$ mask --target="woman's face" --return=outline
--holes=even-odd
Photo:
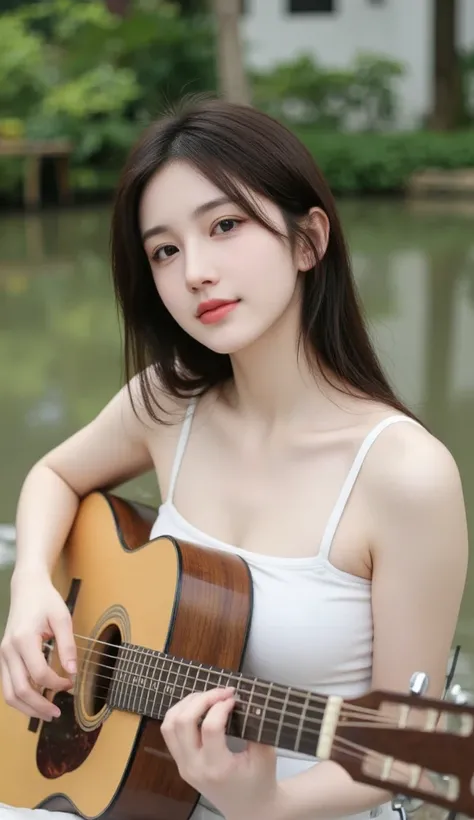
[[[305,260],[292,251],[281,212],[274,204],[256,196],[258,206],[269,220],[284,236],[276,236],[258,222],[252,219],[191,165],[181,161],[173,161],[158,172],[147,185],[142,196],[139,218],[143,242],[157,290],[165,306],[176,321],[189,335],[215,352],[231,355],[253,343],[276,323],[295,301],[300,271],[304,266]]]

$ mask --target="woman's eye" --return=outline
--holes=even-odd
[[[216,230],[221,227],[222,233],[226,233],[231,231],[239,224],[238,220],[230,218],[226,218],[219,221],[216,226]]]
[[[155,261],[163,261],[168,258],[169,258],[177,252],[176,246],[170,245],[166,245],[159,248],[153,253],[152,258]]]

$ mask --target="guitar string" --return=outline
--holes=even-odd
[[[331,748],[342,753],[346,756],[354,758],[362,761],[367,758],[368,755],[383,762],[387,759],[387,756],[363,746],[354,742],[338,736],[336,730],[335,738]],[[391,783],[398,787],[402,788],[407,785],[406,782],[402,782],[393,780],[391,781],[387,779],[383,781],[388,785]],[[391,776],[395,774],[398,767],[398,762],[394,760],[391,769]],[[429,798],[430,794],[428,791],[422,788],[420,794]],[[402,763],[403,769],[400,769],[400,774],[402,774],[406,777],[406,764]],[[345,725],[352,726],[364,726],[363,722],[359,724],[354,722]],[[269,717],[268,722],[276,724],[279,724],[280,721],[273,720]],[[103,677],[110,681],[109,676],[98,676]],[[211,674],[218,674],[217,670],[211,672]],[[241,710],[238,710],[239,703],[235,708],[236,712]],[[130,682],[124,681],[126,685],[130,685]],[[97,650],[89,650],[100,654]],[[452,802],[451,805],[454,806],[456,802]],[[374,715],[377,716],[378,712],[374,712]],[[229,674],[234,675],[235,673],[230,672]],[[244,694],[249,694],[248,692],[244,692]],[[270,711],[279,711],[274,709]],[[114,667],[106,667],[110,669]],[[169,695],[165,695],[165,697],[169,697]],[[95,665],[100,666],[100,663]],[[413,794],[413,789],[410,790]],[[109,644],[111,645],[115,647],[115,645]],[[49,648],[53,648],[50,645]],[[297,717],[299,716],[293,715],[293,716]],[[115,658],[115,656],[110,656]]]
[[[182,659],[178,659],[173,656],[168,656],[161,652],[157,655],[156,650],[136,649],[131,643],[129,647],[125,647],[124,651],[126,652],[132,649],[135,657],[139,657],[143,660],[143,664],[152,657],[162,656],[163,661],[172,665],[184,665],[191,670],[202,670],[206,671],[202,664],[197,664],[193,662]],[[239,682],[247,683],[253,686],[258,685],[263,685],[270,686],[270,684],[263,681],[259,683],[258,679],[253,679],[245,676],[241,673],[227,670],[222,670],[222,674],[228,674],[239,678]],[[379,716],[378,710],[367,707],[362,707],[355,704],[345,704],[345,708],[349,708],[360,714]],[[109,642],[100,641],[77,634],[74,636],[89,643],[94,642],[117,650],[117,645]],[[290,687],[275,683],[271,685],[273,691],[282,693],[286,696],[280,702],[286,702],[286,697],[287,691]],[[326,705],[327,697],[311,693],[312,700]],[[211,669],[209,674],[219,674],[218,672]],[[88,649],[83,650],[98,653],[98,650]],[[311,708],[313,712],[316,707],[312,704]],[[307,693],[298,693],[302,696]]]
[[[116,656],[100,652],[99,650],[84,650],[88,654],[97,654],[103,657],[111,658],[117,662],[113,665],[104,664],[99,661],[91,661],[86,665],[105,669],[109,669],[113,673],[120,662]],[[185,671],[173,670],[172,665],[190,667],[190,663],[183,659],[182,662],[165,658],[162,659],[169,664],[169,669],[165,666],[162,674],[170,677],[171,674],[175,676],[174,686],[177,684],[178,675],[185,675]],[[249,682],[238,672],[234,672],[226,670],[219,671],[217,668],[210,671],[206,683],[211,683],[210,676],[218,676],[219,678],[228,677],[230,682],[231,677],[236,679],[236,688],[240,682]],[[368,717],[379,718],[379,711],[367,709],[360,707],[355,707],[345,704],[343,707],[349,711],[353,708],[354,713],[361,716],[363,715]],[[139,672],[138,667],[134,671],[123,668],[122,673],[129,676],[133,674],[140,677],[144,682],[156,682],[156,676],[139,675]],[[313,696],[313,693],[299,692],[301,698],[312,697],[322,703],[326,704],[326,699],[319,696]],[[280,698],[275,695],[271,694],[270,699],[275,703],[286,704],[291,698]],[[323,714],[325,709],[323,708],[308,704],[307,711],[312,711],[318,714]],[[266,699],[267,695],[256,691],[254,686],[252,697],[258,697]],[[197,666],[198,671],[206,672],[205,667]],[[215,687],[209,686],[209,688],[225,688],[217,683]],[[245,694],[250,694],[249,690],[240,690]],[[197,676],[197,682],[200,683],[204,681]],[[397,725],[387,718],[389,724]],[[110,679],[110,675],[103,675],[104,678]],[[132,685],[130,681],[123,679],[124,682]],[[270,684],[267,684],[261,683],[270,689]],[[95,674],[91,672],[86,678]],[[254,683],[258,685],[258,678]],[[190,692],[195,691],[187,689]]]
[[[386,716],[381,720],[380,713],[376,710],[371,710],[351,705],[344,704],[341,710],[341,716],[348,716],[352,717],[365,715],[372,718],[374,723],[387,726],[398,726],[397,722],[392,720]],[[185,674],[171,669],[172,664],[180,666],[183,664],[189,669],[194,669],[206,671],[201,665],[197,665],[188,661],[184,661],[180,662],[172,656],[163,656],[163,660],[169,664],[170,668],[164,670],[164,674],[168,673],[168,679],[171,673],[176,676],[175,685],[176,685],[179,674]],[[220,673],[216,670],[208,670],[208,680],[212,674],[221,677],[225,675],[238,678],[238,682],[247,682],[253,684],[253,696],[257,695],[260,697],[267,697],[255,691],[255,685],[258,685],[258,679],[254,681],[244,677],[239,673],[230,672],[224,670]],[[157,656],[154,650],[136,650],[133,644],[129,648],[134,650],[135,656],[144,658],[143,663],[143,668],[145,665],[145,661]],[[289,698],[281,699],[276,698],[273,694],[269,694],[268,699],[275,703],[286,703]],[[127,675],[133,675],[138,676],[140,662],[134,661],[137,667],[134,671],[121,670]],[[319,709],[313,706],[309,705],[307,711],[315,712],[320,714],[324,714],[324,709]],[[326,704],[327,698],[316,695],[311,695],[313,699]],[[102,654],[101,656],[113,657],[116,661],[116,656],[107,655],[91,648],[88,653]],[[105,646],[111,646],[117,650],[117,645],[102,641],[97,640],[95,641]],[[287,691],[289,687],[285,688],[277,684],[272,684],[272,688],[278,690]],[[75,635],[88,643],[95,640],[81,635]],[[130,680],[122,679],[119,681],[128,686],[134,685]],[[109,667],[105,664],[101,664],[96,662],[95,666],[101,666],[104,668],[109,668],[113,670],[116,667]],[[187,687],[184,691],[191,693],[195,691],[195,687],[191,688]],[[156,678],[149,678],[145,675],[144,680],[154,681]],[[288,713],[290,716],[299,717],[293,713]],[[52,649],[51,643],[47,643],[49,649]],[[156,688],[148,690],[156,692]],[[103,677],[109,679],[108,675]],[[153,652],[152,656],[149,652]],[[262,682],[265,685],[270,685]],[[274,709],[272,711],[279,711]],[[300,696],[303,697],[304,693]]]
[[[111,676],[107,674],[99,675],[92,671],[82,677],[83,680],[89,680],[93,677],[102,678],[112,682],[117,680],[125,685],[139,687],[144,691],[157,691],[156,687],[146,687],[143,682],[155,682],[156,678],[143,677],[138,671],[134,673],[124,669],[120,670],[121,674],[129,677],[119,677],[116,668],[95,662],[91,662],[89,666],[105,669],[109,669],[116,672],[112,680]],[[238,681],[233,687],[236,691],[236,695],[247,695],[255,708],[263,708],[262,704],[257,702],[257,698],[274,704],[299,706],[304,707],[306,701],[311,695],[305,697],[297,704],[289,698],[287,700],[254,691],[239,690]],[[344,704],[340,712],[344,716],[358,717],[368,719],[375,723],[382,723],[386,726],[398,726],[397,721],[386,716],[381,717],[376,711],[363,714],[352,710]],[[179,676],[185,677],[184,673],[170,672],[175,676],[174,680],[170,680],[169,670],[164,669],[164,674],[168,674],[165,682],[160,675],[158,682],[175,690],[180,689],[183,694],[201,693],[205,690],[198,689],[194,686],[186,685],[179,681]],[[321,715],[325,713],[325,708],[311,707],[308,702],[304,711],[306,715],[311,711]],[[226,688],[222,682],[211,686],[211,681],[207,681],[208,689],[217,688]],[[140,678],[140,684],[130,681],[130,675]],[[285,708],[285,714],[299,718],[298,714],[290,712]],[[205,681],[197,679],[198,684]],[[219,675],[220,679],[226,675]]]
[[[452,774],[447,774],[443,771],[432,771],[423,766],[416,764],[409,764],[392,758],[389,777],[382,779],[385,789],[392,792],[397,791],[407,795],[421,798],[428,804],[434,800],[434,805],[444,805],[439,802],[439,798],[444,799],[452,810],[465,813],[458,804],[459,795],[454,795],[451,799],[448,794],[448,781],[458,779]],[[340,738],[336,734],[331,749],[344,755],[367,763],[370,754],[373,758],[374,763],[380,762],[381,765],[386,763],[387,758],[391,758],[355,742]],[[415,767],[421,769],[417,784],[413,787],[409,785],[407,767]],[[441,788],[437,788],[437,783],[433,778],[433,774],[441,780]],[[381,778],[367,772],[367,776],[372,777],[380,784]],[[430,790],[422,784],[428,781]],[[395,779],[396,774],[402,779]],[[344,745],[351,747],[344,749]],[[344,767],[344,763],[339,764]],[[364,773],[361,766],[361,772]]]
[[[434,791],[430,791],[420,783],[422,776],[428,774],[426,767],[421,767],[421,774],[418,783],[415,787],[410,787],[407,776],[407,767],[418,764],[407,764],[400,761],[394,760],[390,768],[390,777],[381,779],[386,791],[394,792],[394,788],[405,793],[409,790],[407,796],[417,796],[429,803],[431,799],[441,797],[448,801],[453,808],[457,805],[457,797],[450,799],[447,794],[443,794],[436,788],[434,782],[429,782]],[[335,751],[362,762],[366,762],[369,755],[373,756],[375,762],[385,763],[387,757],[361,745],[343,739],[337,738],[344,744],[355,748],[346,748],[334,739],[331,749]],[[375,779],[380,783],[381,778],[375,774],[371,775],[367,771],[367,776]],[[393,775],[399,775],[401,779],[395,779]],[[443,773],[438,773],[443,777],[447,776]],[[344,767],[343,763],[339,764]]]
[[[360,717],[370,718],[375,723],[386,726],[398,727],[398,722],[387,715],[381,716],[379,711],[371,710],[353,709],[351,705],[343,704],[341,711],[341,716]],[[160,684],[163,675],[167,675],[166,685],[175,688],[181,688],[184,698],[184,693],[189,694],[196,692],[196,688],[187,686],[183,689],[183,684],[179,682],[179,677],[185,677],[185,672],[174,670],[170,668],[165,667],[159,678]],[[115,679],[129,687],[139,685],[130,680],[130,676],[138,677],[145,682],[156,682],[156,676],[150,677],[142,675],[137,667],[134,671],[122,668],[120,671],[129,678],[119,678],[115,674]],[[241,693],[250,696],[252,700],[256,698],[267,699],[274,704],[281,704],[288,705],[291,701],[291,697],[283,699],[277,697],[270,693],[266,694],[258,692],[253,687],[253,692],[243,689]],[[221,678],[226,676],[236,678],[237,682],[233,688],[238,688],[240,681],[239,675],[228,671],[219,672],[215,670],[210,673]],[[112,674],[116,670],[116,666],[111,666],[99,662],[91,661],[88,666],[111,670]],[[312,712],[323,715],[325,710],[308,704],[305,710],[305,714]],[[206,683],[211,688],[224,688],[222,684],[211,685],[210,674]],[[156,686],[146,688],[142,683],[142,690],[156,692]],[[288,715],[299,719],[298,715],[285,710]],[[111,675],[98,675],[104,679],[111,680]],[[90,678],[95,674],[91,672],[82,679]],[[203,683],[203,680],[198,677],[196,683]],[[309,697],[304,692],[300,697]],[[253,703],[257,708],[259,707],[259,703]],[[175,681],[169,679],[172,674]],[[301,701],[296,705],[303,706]]]
[[[333,750],[363,762],[370,758],[375,762],[385,763],[387,756],[380,752],[376,751],[338,735],[336,730],[334,740],[331,747]],[[390,774],[399,774],[406,777],[406,764],[395,759],[392,764]],[[279,726],[280,720],[269,718],[265,722]],[[400,787],[407,786],[406,782],[392,780],[391,782]],[[360,727],[365,725],[362,723],[353,722],[355,723],[345,724],[351,727]],[[239,710],[238,705],[232,710],[245,717],[246,713]],[[313,730],[308,732],[318,738],[319,733]],[[386,778],[383,782],[389,785],[390,781]],[[288,727],[296,729],[297,725]],[[422,794],[428,794],[424,790]],[[254,717],[250,715],[249,718]]]
[[[335,736],[332,747],[335,751],[338,751],[347,756],[363,761],[370,755],[375,761],[379,760],[381,763],[385,763],[387,756],[381,753],[349,740],[338,735],[336,730]],[[394,760],[390,772],[391,776],[399,773],[405,777],[405,781],[390,780],[386,779],[384,781],[388,786],[390,782],[399,787],[407,786],[406,781],[406,764],[400,761]],[[362,723],[352,722],[346,725],[350,727],[358,727],[365,725]],[[268,718],[266,722],[279,725],[281,721]],[[429,797],[430,793],[423,789],[420,794]],[[238,709],[239,703],[233,709],[242,715],[242,711]],[[298,728],[293,725],[288,728]],[[109,680],[108,676],[101,676],[106,678]],[[318,733],[309,731],[315,735]],[[398,766],[402,767],[398,772]],[[249,718],[254,717],[250,714]],[[273,709],[272,711],[280,711]],[[243,712],[244,716],[247,713]],[[372,725],[368,724],[369,728]],[[164,696],[169,697],[169,695]]]
[[[362,727],[366,728],[379,726],[383,728],[393,727],[398,728],[397,722],[384,722],[380,720],[362,721],[358,722],[354,719],[360,716],[345,713],[341,710],[340,717],[344,719],[345,725],[349,728]],[[178,697],[176,692],[168,693],[165,691],[142,687],[133,693],[133,700],[140,702],[143,698],[143,694],[147,692],[146,703],[148,703],[149,696],[148,693],[152,692],[156,695],[155,700],[161,696],[162,705],[165,698],[169,698],[179,701],[182,697]],[[250,709],[255,708],[259,709],[266,714],[269,712],[280,714],[280,709],[270,706],[270,700],[267,706],[262,706],[241,699],[237,701],[236,707],[240,705],[246,707],[245,711],[246,715]],[[284,721],[287,728],[298,728],[301,716],[296,713],[285,710],[285,714]],[[184,693],[189,694],[197,692],[194,687],[183,687],[180,685],[175,688],[180,690],[184,698]],[[125,686],[134,686],[130,682],[123,678],[116,676],[113,680]],[[323,724],[323,720],[308,719],[305,715],[304,722],[313,724],[319,727]],[[102,685],[95,690],[97,692],[110,692],[110,687]],[[286,717],[295,718],[297,722],[294,724],[286,722]],[[108,676],[102,675],[97,675],[96,678],[103,678],[109,680]],[[248,714],[248,717],[261,717],[258,715]],[[349,723],[348,718],[354,718]],[[130,692],[128,697],[132,697]],[[321,710],[322,714],[325,710]]]
[[[379,712],[375,710],[353,710],[350,705],[344,704],[340,713],[345,716],[370,718],[375,722],[382,723],[386,726],[398,726],[397,722],[387,716],[381,717]],[[195,692],[197,688],[188,686],[183,689],[183,684],[178,681],[179,676],[185,677],[185,671],[172,670],[170,665],[169,669],[165,667],[159,677],[159,683],[163,683],[162,676],[167,674],[166,685],[176,688],[181,688],[183,693],[190,694]],[[118,678],[117,671],[117,665],[112,666],[96,661],[90,661],[87,666],[110,670],[114,674],[114,680],[129,686],[138,686],[128,678]],[[145,687],[144,683],[152,682],[156,682],[156,676],[149,677],[140,673],[138,668],[133,671],[122,668],[120,672],[124,675],[139,677],[142,682],[141,686],[144,691],[156,691],[156,687]],[[235,686],[237,690],[240,682],[239,673],[215,670],[211,672],[206,683],[211,688],[224,688],[223,683],[211,686],[211,675],[222,677],[232,677],[237,679]],[[285,698],[280,698],[269,693],[268,700],[275,704],[291,704],[291,697]],[[247,690],[240,690],[241,694],[250,696],[252,700],[257,697],[266,700],[267,694],[257,692],[254,687],[252,693]],[[305,714],[312,712],[319,714],[324,714],[325,708],[312,706],[309,702],[305,710]],[[89,679],[96,674],[92,671],[82,677],[83,681]],[[96,675],[112,682],[112,675]],[[300,698],[311,698],[311,693],[303,693]],[[295,713],[291,713],[285,710],[287,714],[299,717]],[[197,684],[205,682],[198,677]],[[175,676],[173,681],[169,680],[171,675]],[[297,705],[304,706],[304,700]],[[259,703],[253,703],[258,709]],[[89,650],[91,654],[97,650]]]

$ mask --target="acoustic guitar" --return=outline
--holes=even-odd
[[[74,692],[44,693],[60,707],[62,716],[51,723],[29,718],[0,700],[0,801],[15,806],[74,812],[84,818],[106,818],[110,820],[188,820],[200,795],[182,780],[161,736],[160,723],[169,707],[189,693],[227,685],[235,686],[239,699],[228,723],[228,735],[339,762],[355,780],[474,816],[474,797],[470,783],[474,770],[474,708],[420,696],[376,690],[350,701],[244,676],[240,671],[252,614],[252,585],[247,563],[235,555],[188,544],[166,536],[148,541],[156,511],[99,491],[84,498],[52,578],[71,611],[79,661]],[[51,667],[60,670],[52,639],[44,648]],[[419,721],[413,729],[410,713],[417,709]]]

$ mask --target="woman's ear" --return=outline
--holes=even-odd
[[[303,223],[303,227],[307,233],[312,239],[317,252],[317,258],[315,259],[313,250],[307,242],[301,241],[298,242],[297,264],[300,271],[307,271],[314,267],[324,256],[326,252],[329,240],[330,227],[329,220],[325,212],[321,208],[314,207],[309,210],[308,214]]]

